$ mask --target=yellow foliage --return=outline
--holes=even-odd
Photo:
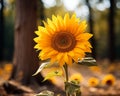
[[[4,71],[8,72],[12,71],[12,66],[13,68],[12,64],[8,64],[10,63],[4,65]]]
[[[3,79],[8,80],[9,78],[13,67],[12,64],[8,63],[9,64],[4,64],[3,67],[0,68],[0,77]]]
[[[0,77],[3,73],[3,71],[1,67],[0,70]]]

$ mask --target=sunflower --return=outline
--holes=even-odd
[[[109,74],[105,76],[104,77],[102,80],[102,85],[104,85],[111,86],[115,84],[115,82],[116,78],[111,74]]]
[[[71,74],[70,81],[71,82],[72,82],[76,84],[78,84],[82,82],[83,78],[83,77],[80,73],[76,73],[72,75]]]
[[[34,48],[38,50],[41,50],[39,54],[39,58],[42,60],[50,59],[51,64],[55,62],[56,62],[61,66],[63,66],[66,62],[66,64],[71,65],[72,63],[72,61],[78,62],[78,60],[84,58],[86,52],[91,52],[91,49],[92,47],[88,40],[92,37],[92,34],[86,32],[86,25],[87,27],[86,21],[80,21],[80,19],[75,17],[77,16],[74,13],[70,18],[69,14],[65,14],[65,15],[62,19],[62,17],[58,15],[56,16],[52,15],[52,19],[51,21],[48,17],[47,22],[44,22],[43,20],[44,26],[45,27],[39,26],[38,27],[38,31],[34,32],[39,36],[33,39],[37,43]]]
[[[99,82],[98,78],[94,77],[92,77],[88,79],[88,86],[92,87],[96,87],[99,83]]]

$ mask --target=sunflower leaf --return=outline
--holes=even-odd
[[[46,75],[43,81],[47,80],[55,76],[62,76],[62,71],[58,69],[59,70],[53,70]]]
[[[79,61],[78,60],[78,64],[82,65],[91,66],[97,66],[96,61],[94,58],[90,57],[85,57],[85,58]]]
[[[80,87],[76,92],[76,96],[81,96],[81,94]]]
[[[70,94],[74,94],[75,93],[79,90],[80,90],[80,86],[71,82],[65,82],[65,87],[66,91]]]
[[[38,74],[38,73],[42,71],[43,68],[44,70],[45,66],[46,68],[49,63],[47,62],[45,62],[41,64],[38,69],[32,76],[34,76]]]
[[[54,92],[46,90],[44,91],[43,91],[35,95],[36,96],[54,96]]]

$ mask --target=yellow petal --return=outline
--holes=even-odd
[[[79,36],[78,35],[85,32],[86,31],[86,27],[87,27],[86,21],[84,21],[80,22],[79,28],[78,26],[76,33],[75,34],[75,36]]]
[[[75,54],[73,51],[69,51],[68,54],[70,57],[74,57],[74,53]]]
[[[57,58],[55,54],[54,56],[51,56],[50,64],[52,64],[56,62],[57,62]]]
[[[69,27],[69,14],[65,14],[64,19],[64,24],[66,28]]]
[[[58,20],[54,15],[52,15],[52,19],[53,23],[54,24],[56,28],[56,32],[57,32],[61,29],[59,29]]]
[[[48,52],[50,53],[46,54],[51,57],[59,53],[55,50],[52,50]]]
[[[64,54],[63,53],[59,53],[59,55],[57,55],[57,60],[60,66],[63,66],[65,62],[63,56]]]
[[[69,61],[67,53],[64,53],[64,60],[68,65]]]
[[[63,57],[63,53],[59,53],[57,56],[57,60],[59,60]]]
[[[71,18],[72,21],[79,23],[80,21],[80,19],[78,18],[76,18],[76,14],[74,13]]]
[[[73,62],[72,63],[72,59],[69,55],[68,57],[68,63],[67,64],[71,66]]]
[[[33,39],[37,44],[40,40],[39,39],[39,38],[40,37],[37,37]]]
[[[56,30],[56,27],[53,22],[49,19],[47,19],[48,24],[50,28],[54,31]]]
[[[36,44],[34,47],[34,48],[39,50],[42,49],[39,44]]]
[[[36,34],[39,36],[41,32],[39,31],[35,31],[35,35]]]
[[[73,61],[73,60],[70,56],[69,60],[69,64],[72,65]]]
[[[59,16],[57,16],[58,22],[59,27],[61,27],[60,31],[65,31],[64,24],[64,22],[61,16],[57,15]]]
[[[76,47],[81,49],[85,49],[86,48],[84,43],[82,42],[81,42],[77,44]]]
[[[54,34],[54,30],[45,22],[43,21],[44,24],[47,31],[50,35]]]
[[[77,36],[76,37],[77,40],[89,40],[93,35],[89,33],[85,33],[81,34]]]

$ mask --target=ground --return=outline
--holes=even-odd
[[[70,76],[74,74],[78,73],[82,75],[82,81],[80,83],[82,94],[82,96],[120,96],[120,62],[117,62],[111,63],[107,60],[102,61],[101,59],[101,61],[97,61],[98,66],[96,67],[91,67],[75,64],[73,66],[69,67],[69,72]],[[57,77],[53,80],[51,80],[53,84],[54,85],[49,85],[39,86],[36,84],[35,84],[31,86],[25,86],[19,83],[19,82],[8,80],[11,73],[12,68],[12,64],[7,62],[5,62],[0,64],[0,96],[33,96],[38,93],[44,90],[48,90],[53,91],[57,94],[62,93],[62,95],[60,96],[64,96],[64,83],[62,79],[63,78]],[[108,75],[108,74],[112,74],[113,77],[111,78],[109,78],[110,83],[104,83],[104,85],[103,86],[101,82],[103,81],[104,77]],[[93,85],[95,86],[89,84],[89,79],[91,78],[94,77],[98,79],[99,81],[100,82]],[[47,72],[47,70],[43,70],[42,73],[43,76],[45,76]],[[20,95],[21,94],[23,95]]]

